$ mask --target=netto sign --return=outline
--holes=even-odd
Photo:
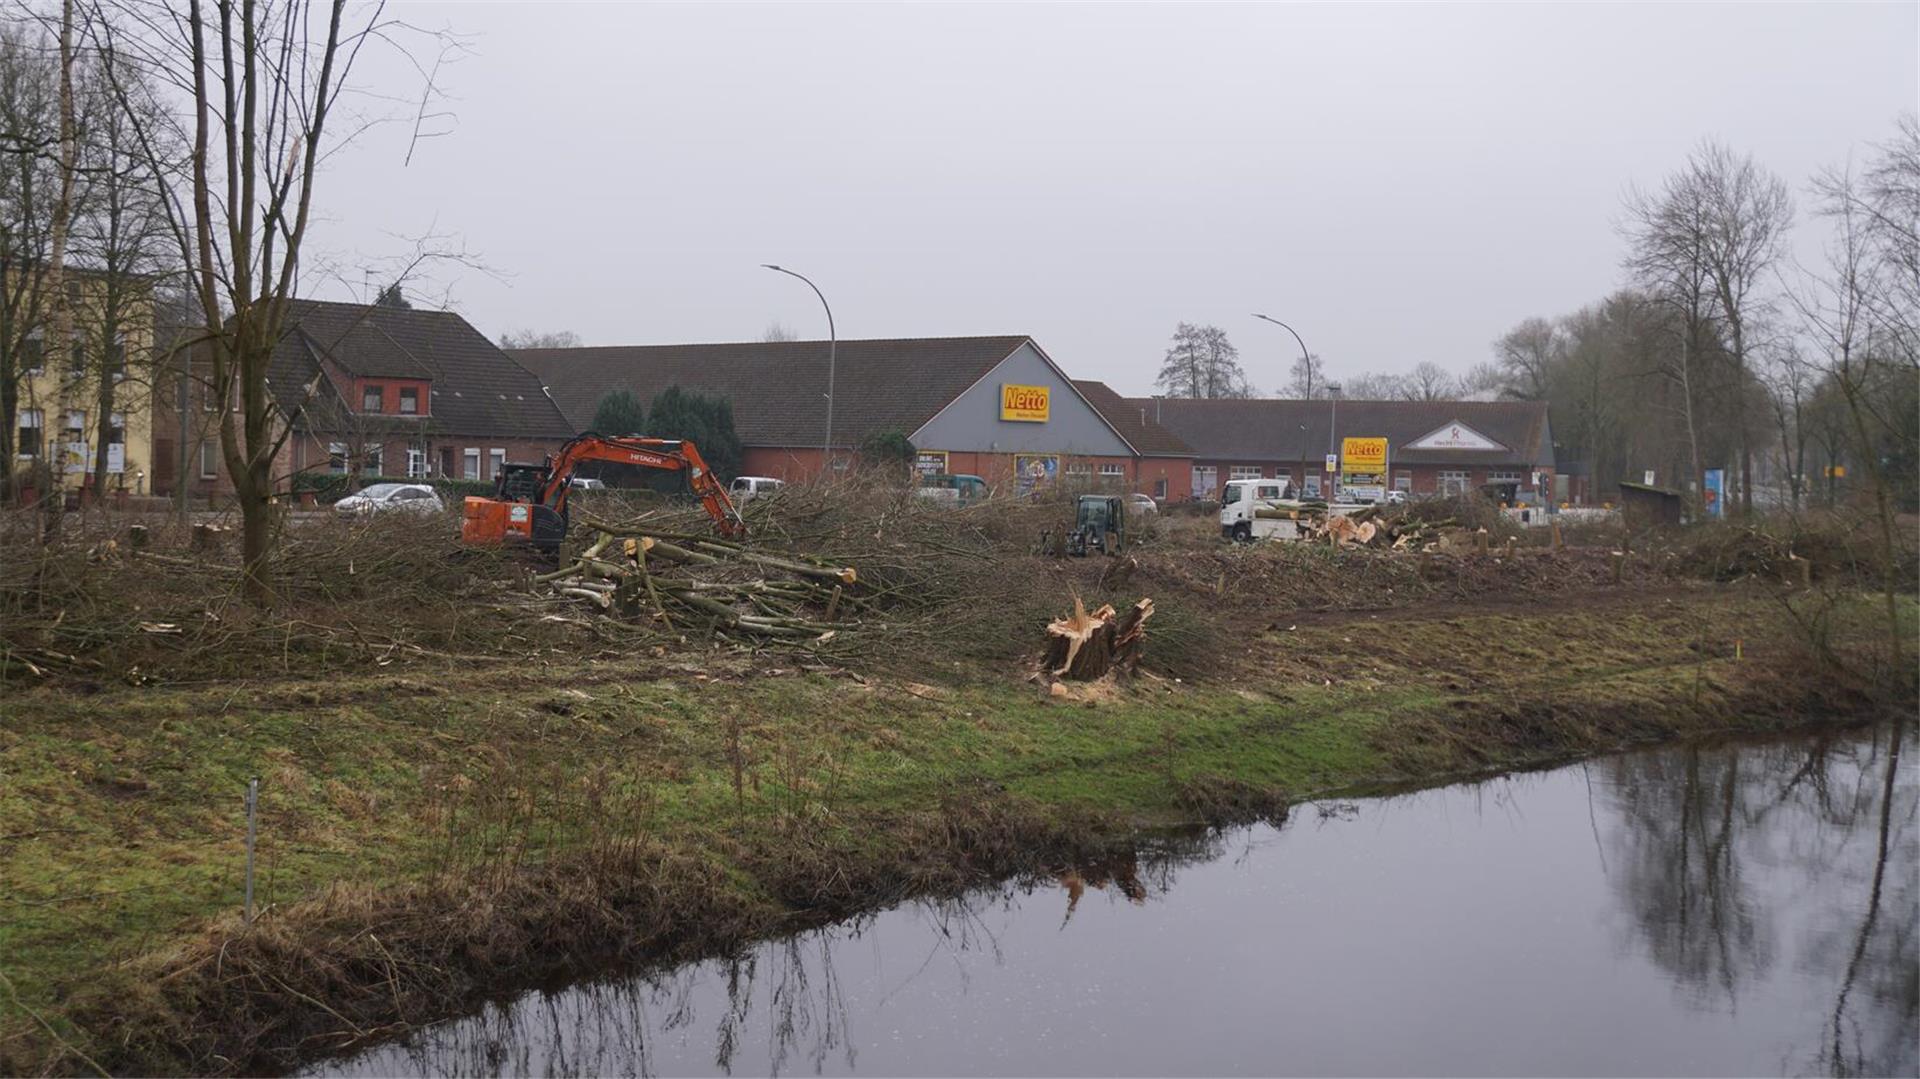
[[[1004,421],[1031,422],[1047,422],[1050,414],[1050,387],[1002,383],[1000,418]]]
[[[1388,439],[1379,437],[1347,437],[1342,440],[1342,471],[1349,474],[1383,474],[1387,471]]]

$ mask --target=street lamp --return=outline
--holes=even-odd
[[[1308,379],[1312,376],[1312,358],[1300,335],[1288,324],[1265,314],[1253,313],[1251,317],[1279,326],[1293,336],[1300,348]],[[1301,460],[1302,472],[1300,479],[1300,492],[1304,493],[1305,483],[1309,470],[1305,454],[1306,440],[1306,425],[1302,424]]]
[[[1335,461],[1335,469],[1330,473],[1328,483],[1327,502],[1333,502],[1337,493],[1338,482],[1337,457],[1337,410],[1338,396],[1341,389],[1340,384],[1328,383],[1327,388],[1331,401],[1329,441],[1328,458]]]
[[[809,279],[801,274],[774,264],[762,264],[763,268],[797,278],[813,290],[825,309],[829,326],[830,341],[829,360],[829,373],[827,393],[826,432],[823,444],[823,474],[831,470],[831,444],[833,425],[834,382],[837,348],[837,335],[830,306],[817,286]]]

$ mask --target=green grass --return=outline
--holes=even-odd
[[[1260,635],[1244,643],[1259,677],[1194,685],[1147,677],[1084,701],[1051,697],[1014,674],[971,669],[928,683],[780,671],[771,662],[723,661],[710,681],[686,672],[634,681],[630,660],[523,662],[241,686],[9,692],[0,713],[0,962],[23,1001],[78,1047],[99,1049],[102,1032],[75,1027],[63,1013],[74,992],[109,993],[132,959],[164,951],[238,909],[242,890],[243,791],[249,776],[261,777],[258,895],[263,906],[288,908],[334,884],[381,885],[532,863],[633,831],[722,866],[745,892],[764,886],[731,854],[742,837],[803,834],[889,857],[888,821],[927,813],[955,791],[987,791],[1072,820],[1162,821],[1192,813],[1192,791],[1220,781],[1285,798],[1535,760],[1647,734],[1618,715],[1680,715],[1664,731],[1740,726],[1740,709],[1800,655],[1771,601],[1705,591],[1662,601],[1553,613],[1350,620]],[[47,1048],[37,1026],[0,1002],[0,1062],[41,1060]]]

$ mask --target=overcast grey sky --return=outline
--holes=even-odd
[[[408,166],[406,125],[375,129],[335,159],[323,184],[317,248],[339,277],[309,274],[308,293],[346,299],[358,290],[361,265],[405,252],[404,235],[449,234],[499,276],[442,264],[427,287],[492,336],[517,327],[576,331],[592,345],[757,339],[775,319],[806,337],[825,336],[819,305],[800,283],[757,267],[774,261],[807,272],[832,300],[841,337],[1029,333],[1072,374],[1146,393],[1176,321],[1214,322],[1229,331],[1260,390],[1276,392],[1297,349],[1281,330],[1249,319],[1258,310],[1291,322],[1337,377],[1434,361],[1458,370],[1488,357],[1491,340],[1524,316],[1560,314],[1599,297],[1621,280],[1615,222],[1626,185],[1655,183],[1707,135],[1754,154],[1799,188],[1813,171],[1890,134],[1897,112],[1916,107],[1920,24],[1916,4],[1104,5],[399,3],[399,17],[471,35],[471,54],[440,73],[458,118],[448,135],[419,143]],[[358,81],[400,94],[412,86],[391,55],[373,57]]]

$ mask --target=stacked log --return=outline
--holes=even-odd
[[[1151,598],[1142,599],[1121,614],[1109,603],[1090,613],[1076,596],[1072,615],[1051,622],[1047,628],[1048,643],[1044,661],[1045,668],[1053,677],[1081,681],[1096,680],[1112,672],[1130,671],[1140,662],[1145,636],[1145,624],[1154,612]]]
[[[697,536],[622,535],[610,528],[595,526],[596,539],[581,553],[565,558],[561,568],[534,578],[563,596],[582,600],[610,614],[653,621],[670,630],[703,629],[721,637],[750,639],[823,637],[832,633],[841,616],[865,611],[870,601],[851,592],[859,578],[855,569],[755,551],[738,543]]]

